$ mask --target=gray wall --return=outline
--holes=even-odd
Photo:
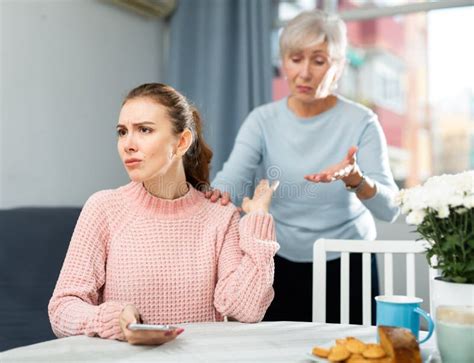
[[[119,159],[116,149],[115,127],[121,100],[128,90],[141,83],[162,80],[165,23],[156,19],[150,20],[110,4],[95,0],[23,1],[0,0],[0,208],[37,205],[81,205],[95,191],[125,184],[128,179]]]

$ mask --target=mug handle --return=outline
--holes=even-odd
[[[421,344],[425,342],[432,336],[434,329],[434,323],[432,319],[429,314],[425,312],[425,311],[418,307],[417,307],[413,310],[417,313],[423,317],[428,323],[428,327],[429,331],[427,337],[426,337],[421,341],[418,343]]]

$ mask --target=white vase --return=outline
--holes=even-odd
[[[432,338],[441,353],[443,357],[443,361],[454,362],[460,360],[457,358],[449,357],[451,351],[447,349],[452,343],[454,339],[458,345],[458,351],[467,352],[471,352],[470,348],[471,343],[467,337],[467,342],[463,340],[465,335],[465,331],[469,331],[471,338],[473,333],[472,326],[468,329],[468,325],[460,327],[457,323],[453,325],[446,323],[445,318],[441,318],[442,322],[436,319],[436,309],[440,306],[457,307],[453,309],[469,306],[468,311],[471,311],[471,316],[474,308],[474,284],[466,284],[441,281],[439,277],[435,277],[430,280],[431,287],[430,290],[431,298],[431,315],[434,322],[435,320],[435,330]],[[460,328],[463,334],[458,333]],[[473,354],[468,353],[469,357]],[[440,335],[438,337],[438,330]],[[468,359],[469,362],[473,360]]]
[[[474,284],[455,283],[443,281],[438,277],[434,277],[431,282],[431,298],[432,302],[431,307],[431,315],[434,321],[436,317],[436,308],[441,305],[458,306],[474,306]]]

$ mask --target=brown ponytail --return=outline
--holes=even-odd
[[[213,156],[213,152],[205,141],[202,132],[202,126],[201,117],[198,110],[192,105],[192,113],[194,124],[193,137],[194,135],[194,142],[188,150],[184,157],[184,165],[187,181],[197,189],[203,191],[209,190],[209,184],[210,162]]]
[[[139,86],[130,91],[128,95],[124,98],[123,104],[132,99],[142,97],[147,97],[166,107],[172,123],[175,133],[179,134],[187,128],[193,133],[193,142],[187,151],[183,158],[183,162],[187,181],[196,189],[202,191],[208,190],[210,182],[209,180],[210,164],[213,154],[210,148],[205,141],[202,132],[202,123],[200,115],[196,107],[192,106],[186,98],[173,88],[167,85],[159,83],[152,83]]]

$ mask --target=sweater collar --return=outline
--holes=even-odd
[[[185,195],[179,198],[171,200],[159,198],[149,193],[141,182],[132,182],[123,187],[124,193],[135,206],[144,211],[163,218],[173,218],[189,216],[195,213],[199,208],[205,199],[202,193],[198,191],[188,183],[189,189]]]

